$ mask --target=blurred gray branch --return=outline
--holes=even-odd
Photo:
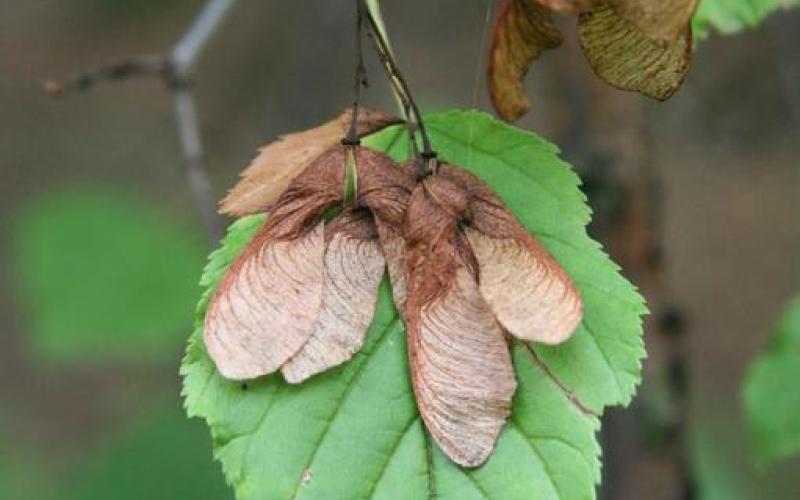
[[[156,76],[164,79],[173,95],[177,130],[190,188],[193,194],[198,211],[212,239],[213,245],[222,237],[222,228],[204,162],[204,153],[198,118],[197,108],[193,90],[192,72],[202,51],[227,15],[237,0],[208,0],[185,33],[176,44],[163,54],[155,54],[134,56],[117,63],[82,72],[63,84],[52,81],[45,82],[44,89],[51,96],[60,96],[71,91],[88,91],[97,83],[103,81],[115,81],[141,76]]]

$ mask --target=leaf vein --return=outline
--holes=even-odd
[[[392,459],[399,448],[400,445],[415,423],[419,420],[417,416],[412,417],[407,425],[399,435],[397,440],[392,446],[375,480],[371,484],[370,488],[364,498],[372,498],[380,482],[385,474]]]
[[[364,368],[369,364],[370,358],[365,356],[360,358],[360,362],[355,372],[346,387],[345,391],[342,395],[337,403],[333,413],[323,429],[317,442],[314,446],[311,456],[306,466],[301,470],[310,470],[320,449],[324,443],[330,429],[334,422],[340,414],[340,410],[356,386],[358,381],[364,372]],[[386,334],[399,322],[399,317],[396,316],[381,332],[380,336],[373,350],[377,350],[390,335]],[[300,478],[297,483],[295,490],[292,496],[293,499],[297,499],[303,484],[302,478]]]

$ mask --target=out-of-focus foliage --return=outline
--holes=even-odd
[[[211,446],[205,428],[199,421],[188,422],[177,404],[169,406],[166,412],[132,424],[130,428],[103,443],[102,448],[85,463],[81,463],[71,475],[72,487],[64,498],[78,500],[174,500],[193,499],[214,500],[229,499],[231,495],[222,478],[222,474],[210,456]]]
[[[782,8],[788,8],[800,4],[799,0],[701,0],[694,15],[692,24],[695,40],[706,38],[710,33],[715,31],[724,34],[732,34],[758,25],[769,15]]]
[[[29,338],[34,354],[49,360],[80,362],[103,359],[154,360],[171,358],[186,324],[191,322],[192,303],[197,291],[196,270],[203,265],[203,242],[195,233],[139,200],[116,192],[74,191],[42,196],[21,210],[15,233],[15,253],[17,278],[27,318]]]
[[[0,493],[0,498],[11,500],[35,500],[57,498],[54,480],[43,471],[43,457],[39,456],[22,446],[14,439],[4,433],[0,438]]]
[[[122,359],[127,362],[174,363],[185,325],[191,322],[193,305],[198,291],[196,273],[204,260],[205,244],[199,233],[146,201],[116,190],[81,189],[43,194],[20,209],[13,232],[14,273],[26,315],[28,350],[35,358],[57,363],[105,365],[113,377],[114,363]],[[230,498],[220,473],[210,456],[210,444],[202,424],[187,421],[180,411],[174,385],[168,383],[145,398],[149,409],[134,419],[121,422],[122,427],[112,426],[98,433],[99,443],[77,452],[80,459],[61,466],[66,468],[66,482],[57,468],[42,468],[44,462],[58,463],[62,457],[55,453],[46,460],[39,444],[0,434],[0,497],[20,500],[65,498],[84,499],[130,498],[177,499],[202,498],[211,500]]]
[[[697,489],[698,497],[703,500],[750,500],[754,498],[752,489],[747,479],[742,477],[731,463],[732,457],[736,456],[736,449],[731,449],[732,441],[722,441],[710,436],[708,430],[702,426],[708,426],[709,422],[703,422],[699,428],[694,429],[691,435],[690,447],[692,467]],[[734,432],[739,432],[737,427]],[[714,425],[719,425],[716,421]]]
[[[800,379],[800,297],[796,297],[787,307],[774,332],[769,346],[751,365],[746,375],[744,385],[744,407],[756,459],[762,464],[767,464],[776,460],[800,453],[800,391],[797,386]]]

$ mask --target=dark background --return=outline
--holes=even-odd
[[[198,295],[196,284],[209,244],[186,181],[174,125],[171,97],[160,80],[149,78],[99,86],[90,93],[53,100],[42,94],[41,83],[134,54],[160,52],[177,40],[203,2],[198,0],[0,0],[0,484],[1,498],[224,498],[228,495],[203,422],[186,420],[180,407],[178,366]],[[784,499],[800,493],[800,461],[791,460],[760,471],[752,465],[740,405],[740,383],[749,361],[764,346],[784,302],[798,290],[800,118],[800,12],[773,15],[762,27],[733,37],[713,37],[701,43],[685,86],[666,104],[607,88],[595,80],[576,46],[571,27],[565,47],[544,56],[527,78],[534,109],[519,124],[561,145],[564,155],[589,181],[590,202],[599,212],[594,230],[651,300],[654,313],[646,333],[650,356],[644,367],[648,376],[632,411],[616,411],[605,441],[608,498],[672,498],[676,482],[669,435],[659,431],[662,421],[680,417],[680,405],[665,395],[670,382],[663,375],[674,345],[657,332],[665,310],[677,310],[687,328],[677,352],[689,365],[687,431],[699,494],[708,499]],[[195,86],[214,197],[221,198],[259,147],[284,132],[307,128],[335,116],[350,102],[352,43],[350,3],[319,0],[291,1],[239,2],[199,62]],[[487,0],[386,1],[383,7],[396,56],[425,111],[474,106],[488,110],[481,58]],[[368,104],[391,111],[395,105],[371,56]],[[640,263],[636,248],[642,231],[660,247],[660,273]],[[630,197],[649,207],[645,222],[626,219],[640,208]]]

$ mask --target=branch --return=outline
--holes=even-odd
[[[222,228],[213,197],[210,182],[204,163],[204,153],[192,83],[192,71],[202,51],[237,0],[208,0],[185,33],[175,45],[162,54],[134,56],[120,62],[80,73],[63,84],[53,81],[44,82],[44,91],[52,96],[57,97],[76,91],[89,91],[98,83],[104,81],[118,81],[136,77],[155,76],[164,80],[173,95],[177,130],[189,185],[194,197],[197,210],[215,245],[222,235]]]
[[[193,66],[202,50],[220,25],[236,2],[236,0],[209,0],[197,16],[189,29],[173,48],[171,55],[173,66],[181,72],[188,72]]]

